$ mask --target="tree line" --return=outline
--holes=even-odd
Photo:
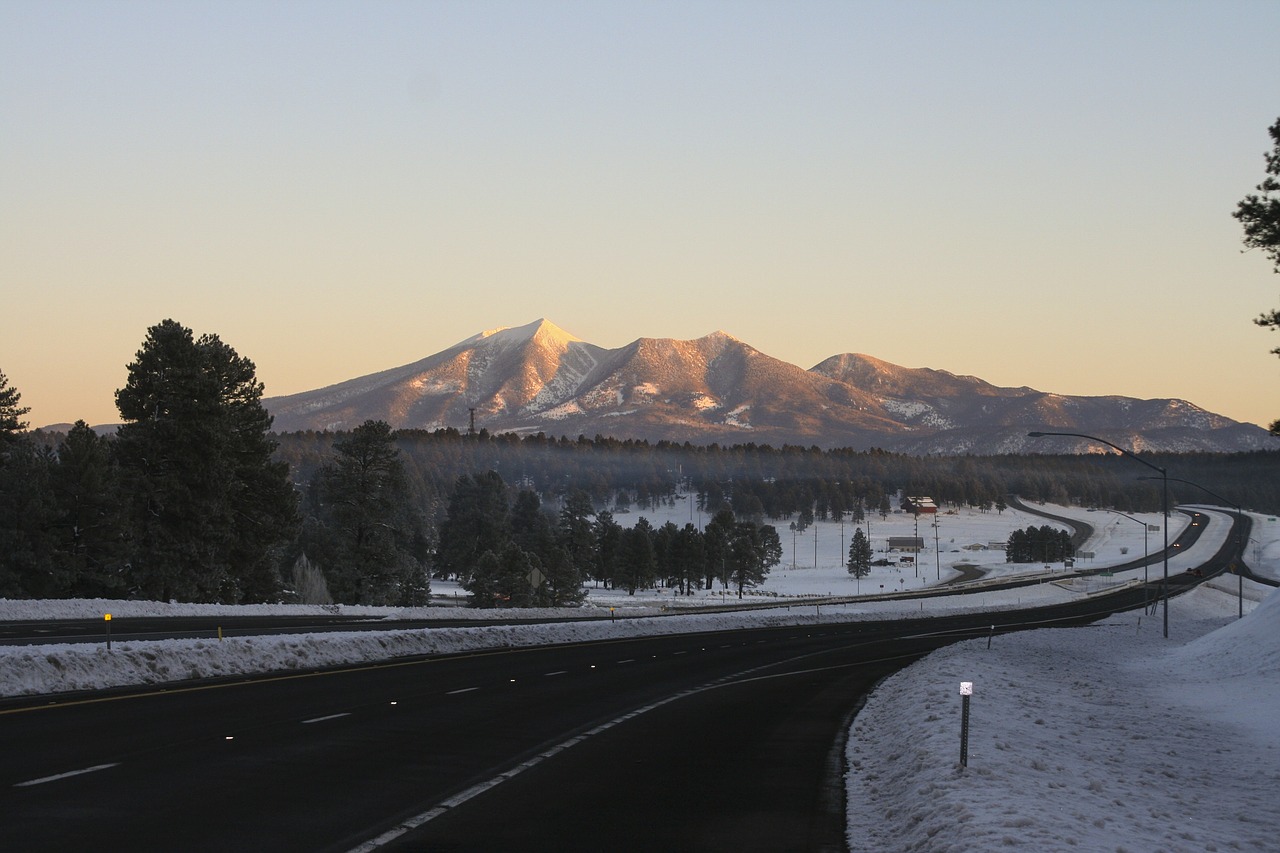
[[[875,513],[895,494],[917,494],[933,496],[940,506],[997,511],[1010,493],[1032,502],[1114,508],[1124,512],[1153,512],[1161,509],[1161,483],[1137,479],[1152,472],[1117,454],[964,456],[912,456],[884,451],[748,444],[725,446],[596,437],[468,433],[448,428],[433,431],[397,430],[394,437],[415,502],[438,524],[458,476],[493,470],[515,488],[530,489],[552,504],[573,489],[585,491],[595,507],[641,509],[671,502],[686,491],[694,494],[705,515],[727,506],[739,517],[787,523],[807,512],[819,520],[838,520],[861,508]],[[1168,470],[1170,476],[1197,483],[1243,508],[1270,513],[1280,511],[1280,451],[1257,451],[1242,453],[1143,453],[1143,458]],[[308,482],[331,457],[340,433],[305,431],[277,434],[277,458],[288,462],[298,482]],[[1214,502],[1214,498],[1194,486],[1170,480],[1170,503]]]
[[[0,372],[0,597],[116,597],[228,603],[294,601],[417,605],[429,601],[431,577],[461,581],[477,605],[573,604],[591,583],[632,591],[656,585],[686,592],[719,584],[740,593],[758,583],[780,556],[776,524],[803,530],[816,520],[861,520],[866,513],[888,513],[891,495],[928,494],[941,506],[1000,512],[1009,493],[1031,501],[1106,507],[1128,512],[1159,510],[1160,482],[1138,481],[1133,462],[1118,455],[912,457],[883,451],[747,444],[728,446],[596,438],[395,429],[373,420],[348,431],[273,433],[253,364],[219,339],[167,320],[149,329],[115,401],[123,423],[113,436],[100,435],[80,420],[65,434],[27,430],[19,393]],[[1280,452],[1237,454],[1144,454],[1144,458],[1249,510],[1280,511]],[[617,514],[675,503],[690,500],[690,524],[621,526]],[[1217,499],[1185,483],[1170,481],[1171,502],[1213,502]],[[850,570],[862,571],[868,554],[849,553]]]

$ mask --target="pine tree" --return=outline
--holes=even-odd
[[[587,595],[583,585],[583,576],[565,548],[556,545],[543,561],[542,570],[545,580],[541,586],[536,597],[537,602],[546,606],[557,607],[575,606],[581,604]]]
[[[866,577],[870,574],[872,553],[869,541],[861,528],[856,528],[851,539],[848,555],[848,572],[856,578]]]
[[[54,575],[53,541],[49,531],[56,513],[49,481],[50,459],[23,433],[27,425],[22,418],[30,409],[20,406],[21,394],[9,385],[7,377],[0,371],[0,597],[18,598],[38,594],[57,585]]]
[[[9,446],[16,441],[28,424],[21,418],[31,410],[20,405],[21,395],[16,388],[10,386],[8,378],[0,370],[0,464],[2,464],[4,454]]]
[[[256,378],[254,365],[213,334],[194,339],[192,332],[171,319],[152,327],[128,370],[127,384],[116,392],[116,405],[124,421],[115,443],[127,505],[131,543],[131,581],[136,592],[149,598],[231,602],[275,600],[279,594],[279,564],[284,546],[296,534],[297,501],[284,464],[271,461],[276,442],[269,435],[271,418],[261,403],[263,386]]]
[[[59,560],[70,576],[69,596],[77,597],[117,597],[127,592],[123,543],[120,533],[123,522],[117,472],[112,461],[108,441],[95,433],[83,420],[76,422],[56,451],[56,462],[51,471],[51,481],[58,512],[55,528]]]
[[[706,562],[704,535],[691,523],[686,523],[679,531],[672,546],[671,563],[677,584],[686,596],[692,594],[693,585],[701,580],[704,566]]]
[[[1006,562],[1017,563],[1031,562],[1028,532],[1035,528],[1029,528],[1025,530],[1016,529],[1011,532],[1006,545]]]
[[[590,575],[595,564],[595,540],[592,521],[594,509],[586,492],[580,489],[574,489],[568,494],[560,513],[558,527],[556,533],[558,543],[566,552],[575,570],[584,578]]]
[[[480,556],[488,551],[499,554],[512,537],[506,485],[496,472],[489,471],[475,476],[465,475],[458,478],[449,500],[445,518],[439,528],[435,564],[435,575],[444,578],[455,577],[464,584],[475,570]]]
[[[1245,233],[1244,244],[1250,248],[1260,248],[1272,262],[1274,271],[1280,272],[1280,118],[1268,129],[1273,145],[1272,150],[1264,155],[1266,164],[1266,177],[1256,187],[1257,192],[1246,196],[1238,205],[1233,215],[1242,225]],[[1259,316],[1255,321],[1258,325],[1272,329],[1280,328],[1280,310],[1274,309]],[[1270,425],[1272,435],[1280,435],[1280,418]],[[1280,356],[1280,347],[1271,351]]]
[[[729,543],[728,556],[729,565],[728,580],[735,588],[740,599],[746,590],[764,582],[772,566],[777,564],[781,557],[781,545],[775,528],[770,525],[758,525],[750,521],[741,521],[734,525]]]
[[[650,522],[642,516],[634,527],[624,530],[621,540],[619,575],[624,587],[631,596],[639,589],[646,588],[651,585],[656,573],[657,564],[654,546],[654,531]]]
[[[622,546],[623,528],[615,521],[612,513],[606,510],[598,512],[594,526],[596,547],[596,565],[593,573],[596,580],[611,588],[616,588],[620,569],[620,557]]]
[[[476,559],[462,585],[469,594],[468,605],[474,608],[492,608],[498,606],[502,594],[499,592],[500,586],[501,564],[497,555],[490,550],[485,552]]]
[[[510,513],[511,539],[527,552],[543,560],[548,556],[555,544],[554,532],[551,520],[543,510],[537,493],[527,489],[522,489],[517,494]]]
[[[387,604],[423,603],[425,571],[411,549],[415,533],[413,517],[407,510],[409,494],[393,432],[387,422],[368,420],[334,444],[335,458],[321,473],[322,521],[328,546],[323,550],[330,590],[342,600],[354,603]]]
[[[529,577],[536,569],[541,571],[540,561],[509,540],[498,553],[487,551],[481,554],[463,586],[471,594],[470,605],[478,608],[501,607],[530,607],[534,600],[534,589]]]
[[[52,452],[24,438],[11,441],[0,469],[0,597],[19,598],[53,598],[65,596],[71,583],[66,570],[57,560],[54,528],[57,518],[57,506],[51,484]]]
[[[715,514],[704,529],[704,551],[705,561],[704,569],[705,589],[712,589],[715,580],[719,580],[723,586],[727,587],[729,580],[729,572],[730,550],[736,524],[735,516],[731,510],[723,509]]]

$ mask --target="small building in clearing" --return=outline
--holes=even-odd
[[[887,542],[887,546],[890,551],[904,551],[914,553],[918,553],[923,550],[924,545],[922,537],[909,536],[905,537],[901,537],[889,536]]]
[[[937,514],[938,508],[932,497],[927,496],[905,496],[900,503],[904,511],[919,514]]]

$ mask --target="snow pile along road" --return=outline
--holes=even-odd
[[[379,661],[403,657],[621,638],[803,624],[877,617],[914,618],[922,615],[910,601],[845,608],[829,607],[819,615],[816,608],[778,608],[748,612],[633,618],[584,622],[339,632],[245,637],[115,642],[108,651],[104,637],[101,643],[54,644],[35,646],[0,646],[0,696],[52,693],[197,679],[281,672]],[[403,618],[470,616],[475,611],[423,610],[397,611]],[[1063,600],[1067,594],[1047,586],[1042,592]],[[957,596],[952,609],[965,609]]]

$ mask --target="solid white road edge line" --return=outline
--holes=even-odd
[[[107,769],[118,766],[118,763],[108,763],[87,768],[63,773],[17,783],[12,787],[24,787],[37,785],[85,774]]]
[[[486,781],[477,784],[427,811],[403,821],[399,825],[352,849],[349,853],[370,853],[487,791],[565,750],[585,740],[650,711],[691,695],[742,681],[752,673],[816,655],[812,652],[786,661],[778,661],[719,678],[701,686],[685,690],[648,705],[638,708],[552,747],[527,761]],[[800,671],[807,672],[861,665],[850,664]],[[786,672],[762,678],[790,677],[795,672]]]
[[[341,718],[350,715],[350,712],[343,712],[301,721],[302,724],[310,724]]]

